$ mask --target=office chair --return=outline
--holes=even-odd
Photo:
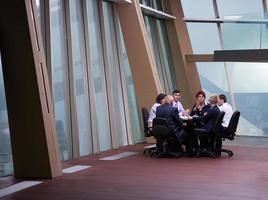
[[[202,155],[207,155],[213,157],[211,158],[215,158],[216,157],[215,146],[216,141],[219,134],[219,133],[224,115],[225,114],[224,112],[220,112],[218,115],[214,125],[211,133],[208,133],[205,129],[201,128],[194,128],[193,133],[198,139],[200,142],[200,139],[205,139],[203,140],[209,141],[209,146],[204,146],[202,143],[200,144],[196,153],[196,157],[200,157]]]
[[[240,112],[238,111],[236,111],[232,114],[228,127],[224,129],[219,133],[220,141],[220,152],[224,152],[226,153],[231,157],[233,156],[233,152],[230,150],[226,149],[222,149],[222,140],[228,139],[229,140],[234,140],[236,134],[235,133],[237,129],[238,124],[240,116]]]
[[[142,107],[141,112],[142,112],[142,116],[144,128],[144,133],[145,137],[149,137],[153,136],[152,133],[152,129],[148,127],[148,123],[149,113],[148,109],[144,107]],[[156,151],[156,145],[154,145],[156,144],[144,147],[144,151],[143,152],[144,154],[149,153],[149,154],[154,151]]]
[[[167,120],[164,118],[156,118],[153,120],[153,124],[152,133],[154,137],[155,137],[157,141],[156,146],[156,152],[152,152],[151,156],[153,156],[155,153],[157,156],[157,158],[166,157],[173,157],[178,158],[182,156],[182,154],[178,152],[174,152],[168,148],[171,143],[171,140],[175,141],[170,134],[170,133]]]

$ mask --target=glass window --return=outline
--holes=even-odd
[[[167,86],[167,90],[170,94],[173,91],[176,85],[175,77],[174,73],[175,74],[172,61],[170,49],[167,32],[166,31],[165,22],[162,20],[156,20],[157,24],[157,30],[159,34],[159,43],[160,51],[162,59],[163,65],[163,74],[165,78],[164,79],[166,83],[165,85]]]
[[[122,80],[125,87],[125,91],[127,94],[127,99],[123,99],[125,100],[125,106],[129,109],[129,113],[127,113],[129,116],[131,129],[130,131],[128,126],[128,131],[132,133],[132,135],[134,143],[139,143],[144,141],[144,134],[141,127],[139,119],[139,111],[136,99],[135,88],[129,63],[128,58],[128,57],[125,46],[121,29],[121,25],[120,27],[119,31],[120,43],[120,47],[119,45],[120,50],[121,56],[120,55],[122,65],[121,70],[124,77]]]
[[[153,17],[148,16],[144,16],[145,23],[148,37],[151,51],[154,59],[155,60],[158,72],[159,80],[160,78],[161,85],[165,86],[164,83],[163,73],[162,73],[159,49],[157,41],[156,31],[155,29]]]
[[[10,136],[8,119],[6,101],[4,84],[3,77],[2,65],[1,60],[1,55],[0,58],[0,177],[9,175],[13,173],[13,168],[12,153],[11,149]]]
[[[152,0],[140,0],[140,3],[150,7],[152,7]]]
[[[217,2],[220,18],[233,19],[258,19],[262,18],[263,15],[262,0],[253,0],[255,1],[249,0],[234,0],[236,1],[230,0],[218,0]],[[186,1],[188,0],[184,0]]]
[[[267,49],[268,47],[268,23],[264,24],[259,25],[261,26],[261,30],[260,35],[261,35],[260,37],[261,39],[260,44],[260,48],[263,49]]]
[[[157,19],[153,17],[148,16],[144,16],[145,23],[151,51],[156,63],[159,78],[162,85],[166,93],[169,93],[173,91],[176,87],[173,64],[172,62],[171,55],[168,38],[167,31],[166,33],[165,21]]]
[[[155,8],[157,10],[163,11],[163,8],[161,0],[153,0],[152,4],[153,2],[153,8]]]
[[[76,100],[77,118],[79,134],[79,141],[80,155],[87,155],[92,153],[92,141],[90,120],[89,111],[89,102],[87,84],[86,60],[85,53],[85,38],[84,36],[82,12],[81,0],[70,0],[71,27],[72,43],[72,51],[74,72],[75,90]]]
[[[213,63],[203,62],[199,62],[201,63],[197,63],[196,62],[199,75],[201,82],[202,88],[203,88],[209,93],[207,94],[214,93],[226,93],[228,92],[228,88],[226,75],[224,67],[224,64],[222,63],[217,62]]]
[[[216,50],[220,50],[221,49],[219,36],[216,24],[196,23],[187,23],[187,27],[190,38],[193,51],[194,54],[213,54],[215,49]]]
[[[268,64],[266,63],[228,63],[235,100],[237,109],[241,112],[241,119],[239,129],[239,133],[242,135],[268,136],[268,109],[265,105],[268,100],[268,85],[266,84],[267,80]]]
[[[61,155],[62,160],[66,160],[71,158],[72,156],[71,133],[70,130],[70,121],[69,100],[67,67],[68,65],[67,58],[66,35],[65,19],[64,12],[64,8],[63,1],[59,0],[51,0],[50,3],[51,30],[51,41],[52,71],[53,92],[54,98],[54,103],[56,123],[56,128],[58,139]]]
[[[89,30],[88,31],[90,35],[89,41],[90,49],[90,71],[91,77],[95,80],[93,81],[94,87],[94,94],[95,100],[95,106],[96,110],[98,131],[99,137],[99,141],[100,151],[111,149],[111,140],[109,120],[108,111],[108,107],[106,90],[105,79],[102,44],[100,24],[98,0],[87,0],[87,10],[88,26]]]
[[[45,31],[45,9],[44,2],[45,4],[44,0],[36,0],[37,9],[38,13],[39,20],[40,22],[41,31],[42,35],[42,39],[45,52],[44,52],[46,55],[46,45],[45,34],[46,36]]]
[[[213,5],[213,1],[211,0],[203,0],[199,1],[195,0],[181,0],[182,5],[184,14],[185,17],[194,18],[215,18],[215,15]]]
[[[259,49],[261,46],[261,34],[263,33],[261,29],[263,25],[259,24],[248,24],[228,23],[224,23],[222,27],[223,32],[224,48],[225,49]],[[265,40],[267,37],[264,32],[263,39],[265,45]]]
[[[109,101],[110,117],[114,119],[111,124],[114,138],[114,141],[117,141],[119,146],[122,146],[127,144],[126,124],[123,98],[119,65],[118,58],[118,48],[116,43],[117,39],[115,28],[116,27],[115,22],[115,18],[113,10],[112,3],[107,2],[103,2],[104,23],[105,35],[106,39],[107,59],[107,66],[106,70],[107,74],[107,80],[109,83],[108,87]]]

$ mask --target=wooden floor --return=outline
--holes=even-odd
[[[230,158],[226,156],[214,159],[210,158],[181,158],[177,159],[169,158],[152,158],[142,153],[143,145],[136,145],[122,148],[122,149],[105,152],[97,155],[86,157],[64,163],[64,168],[76,165],[89,165],[94,167],[71,174],[66,174],[52,180],[46,180],[41,184],[5,197],[2,199],[35,200],[33,199],[45,200],[49,199],[58,200],[78,200],[82,199],[115,200],[167,200],[171,199],[178,200],[268,200],[268,148],[261,148],[234,146],[229,146],[234,152],[234,156]],[[99,158],[110,155],[113,155],[125,151],[135,151],[140,153],[119,160],[109,161],[100,161]]]

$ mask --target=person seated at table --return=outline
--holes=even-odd
[[[206,96],[205,92],[202,90],[201,90],[196,93],[196,102],[193,106],[190,114],[192,116],[196,115],[199,116],[203,116],[205,112],[207,112],[210,107],[208,104],[206,104],[205,100]]]
[[[162,104],[163,102],[163,100],[167,95],[163,93],[159,93],[161,94],[158,94],[156,98],[156,102],[153,105],[150,111],[148,121],[148,127],[152,127],[152,123],[154,118],[155,118],[156,114],[156,108]]]
[[[183,141],[183,138],[179,138],[181,137],[180,132],[182,130],[183,126],[182,122],[178,113],[178,109],[175,107],[173,107],[173,98],[171,95],[167,95],[163,100],[164,101],[162,105],[158,106],[156,109],[156,117],[159,118],[164,118],[167,120],[168,124],[169,131],[170,137],[173,137],[175,141],[176,146],[178,151],[182,151],[181,145]]]
[[[172,93],[173,99],[173,107],[176,107],[178,110],[179,115],[185,115],[186,113],[186,112],[183,107],[180,101],[181,97],[181,92],[179,90],[175,89]]]
[[[220,112],[220,110],[217,104],[218,102],[218,95],[216,94],[212,94],[209,98],[209,103],[210,107],[208,111],[203,114],[205,115],[194,118],[192,119],[197,122],[199,121],[203,121],[204,123],[201,128],[205,129],[207,134],[211,134],[212,133],[212,129]],[[200,140],[200,142],[202,146],[207,146],[208,148],[208,141],[203,138],[203,139]]]
[[[222,122],[222,126],[224,127],[228,127],[232,114],[233,114],[233,110],[230,104],[227,103],[227,99],[225,95],[224,94],[220,94],[218,98],[218,105],[221,112],[222,110],[225,114]]]
[[[223,111],[225,113],[224,116],[221,126],[220,133],[223,137],[224,136],[227,134],[228,134],[227,128],[229,124],[231,117],[233,113],[233,110],[231,105],[227,103],[227,99],[225,95],[224,94],[220,94],[218,98],[218,104],[220,111]],[[219,156],[221,153],[222,143],[222,139],[220,138],[219,137],[216,141],[216,152]]]
[[[202,90],[201,90],[196,93],[196,103],[194,104],[190,113],[190,116],[204,116],[205,113],[210,109],[210,105],[206,104],[205,100],[206,96],[205,92]],[[198,121],[193,125],[196,127],[201,127],[203,125],[203,121]]]

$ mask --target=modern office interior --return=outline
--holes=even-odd
[[[1,0],[0,5],[0,198],[7,199],[138,199],[267,199],[268,173],[267,149],[268,145],[268,109],[265,105],[268,100],[268,85],[267,81],[268,61],[268,0],[96,0]],[[143,154],[143,148],[146,146],[141,111],[142,106],[150,109],[159,93],[171,94],[175,88],[181,91],[182,103],[185,108],[190,108],[195,101],[195,93],[201,89],[205,91],[208,97],[212,93],[225,94],[232,107],[241,113],[235,140],[223,142],[235,152],[233,157],[224,156],[215,159],[207,158],[169,158],[157,159]],[[36,181],[33,186],[13,193],[6,192],[8,187],[28,181]],[[129,156],[115,161],[105,161],[100,158],[129,152]],[[75,173],[65,173],[63,169],[76,165],[86,168]]]

